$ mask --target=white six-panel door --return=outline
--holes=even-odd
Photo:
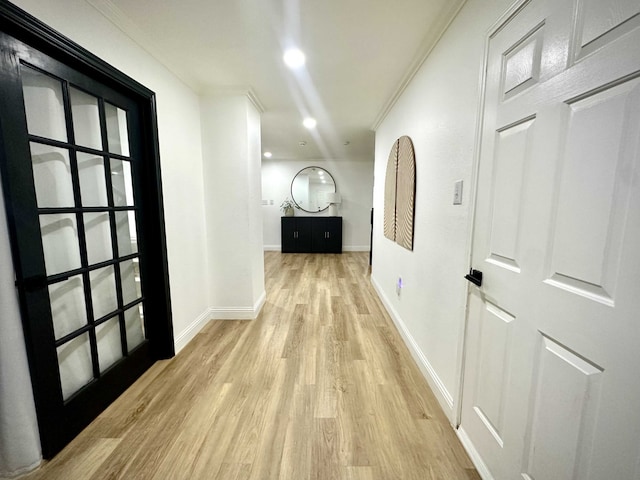
[[[521,2],[504,17],[489,36],[487,70],[472,259],[472,267],[484,272],[483,287],[470,286],[461,427],[495,479],[506,480],[640,480],[640,463],[640,199],[640,0],[532,0]]]

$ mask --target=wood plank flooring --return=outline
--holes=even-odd
[[[340,255],[311,255],[265,252],[267,301],[258,319],[251,321],[211,321],[176,358],[157,363],[55,458],[25,478],[29,480],[181,479],[232,480],[248,479],[379,480],[480,479],[369,283],[368,253],[347,253]]]

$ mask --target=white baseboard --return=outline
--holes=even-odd
[[[15,471],[9,472],[0,472],[0,480],[11,480],[34,471],[41,466],[42,462],[42,458],[39,458],[36,462],[31,465],[19,469]]]
[[[254,320],[259,314],[266,300],[266,293],[264,290],[261,295],[253,307],[213,307],[209,309],[212,319],[219,320]]]
[[[404,322],[394,308],[373,276],[372,275],[371,281],[376,291],[384,306],[394,322],[404,341],[422,373],[425,377],[451,424],[455,425],[455,415],[453,398],[445,386],[409,331]]]
[[[474,445],[465,430],[460,426],[456,431],[457,436],[467,452],[476,469],[483,480],[494,480],[493,476],[482,459]]]
[[[253,320],[258,316],[266,300],[266,291],[263,291],[253,308],[249,307],[223,307],[217,308],[211,307],[206,310],[193,321],[174,341],[176,354],[184,348],[210,320],[228,320],[232,319],[245,320]]]
[[[174,341],[176,354],[184,348],[202,329],[212,318],[211,313],[210,307],[197,317]]]
[[[369,252],[370,250],[370,245],[356,245],[354,246],[343,246],[343,251],[348,252],[362,252],[364,251]]]
[[[281,251],[281,245],[277,244],[279,245],[264,245],[263,249],[265,250],[263,251]]]

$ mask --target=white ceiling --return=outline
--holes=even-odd
[[[378,123],[401,90],[414,73],[457,11],[465,0],[87,0],[200,94],[212,90],[249,90],[264,110],[262,117],[262,149],[273,153],[273,159],[366,157],[373,160],[373,127]],[[298,71],[290,71],[282,61],[283,49],[294,45],[302,49],[307,57],[306,67]],[[315,131],[306,130],[301,123],[304,116],[313,116],[319,121]],[[299,146],[300,141],[306,141],[306,147]]]

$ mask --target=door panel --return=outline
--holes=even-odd
[[[637,0],[534,0],[523,2],[509,13],[489,37],[487,73],[471,266],[484,272],[483,286],[470,290],[461,425],[496,479],[564,479],[639,478],[640,418],[632,405],[640,405],[640,386],[633,379],[639,360],[640,329],[636,326],[640,302],[638,277],[640,234],[640,165],[640,26]]]
[[[151,93],[43,25],[8,4],[0,4],[3,26],[22,38],[27,38],[71,65],[46,54],[5,33],[0,33],[0,160],[16,277],[44,457],[50,458],[147,369],[155,359],[173,356],[173,349],[158,157]]]
[[[561,171],[558,182],[551,240],[549,250],[551,258],[551,276],[548,283],[605,304],[613,306],[620,259],[620,250],[624,232],[624,224],[628,215],[630,187],[628,176],[633,166],[636,145],[629,141],[640,128],[640,80],[634,79],[585,97],[568,105],[569,110],[564,151],[560,164]]]
[[[504,268],[519,272],[519,258],[521,254],[519,247],[522,226],[520,220],[520,214],[519,210],[522,203],[523,187],[529,159],[528,150],[530,139],[530,133],[536,119],[525,119],[525,120],[498,131],[496,141],[496,155],[494,159],[494,176],[493,180],[490,218],[491,230],[489,261]]]
[[[502,446],[504,442],[502,437],[504,430],[506,387],[509,383],[509,376],[510,372],[508,360],[511,355],[512,322],[516,319],[511,315],[487,301],[480,322],[479,343],[478,354],[476,362],[479,370],[478,374],[482,381],[476,384],[474,407],[475,412],[498,444]]]
[[[615,0],[604,2],[597,0],[583,0],[577,3],[579,9],[577,20],[576,36],[579,56],[587,55],[640,25],[640,6],[637,2],[626,0]]]
[[[541,343],[535,364],[536,376],[532,408],[533,415],[528,430],[528,438],[526,443],[523,476],[526,480],[553,478],[587,478],[588,472],[586,466],[592,453],[594,419],[598,418],[600,399],[600,391],[603,369],[591,363],[552,339],[541,335],[539,338]]]

